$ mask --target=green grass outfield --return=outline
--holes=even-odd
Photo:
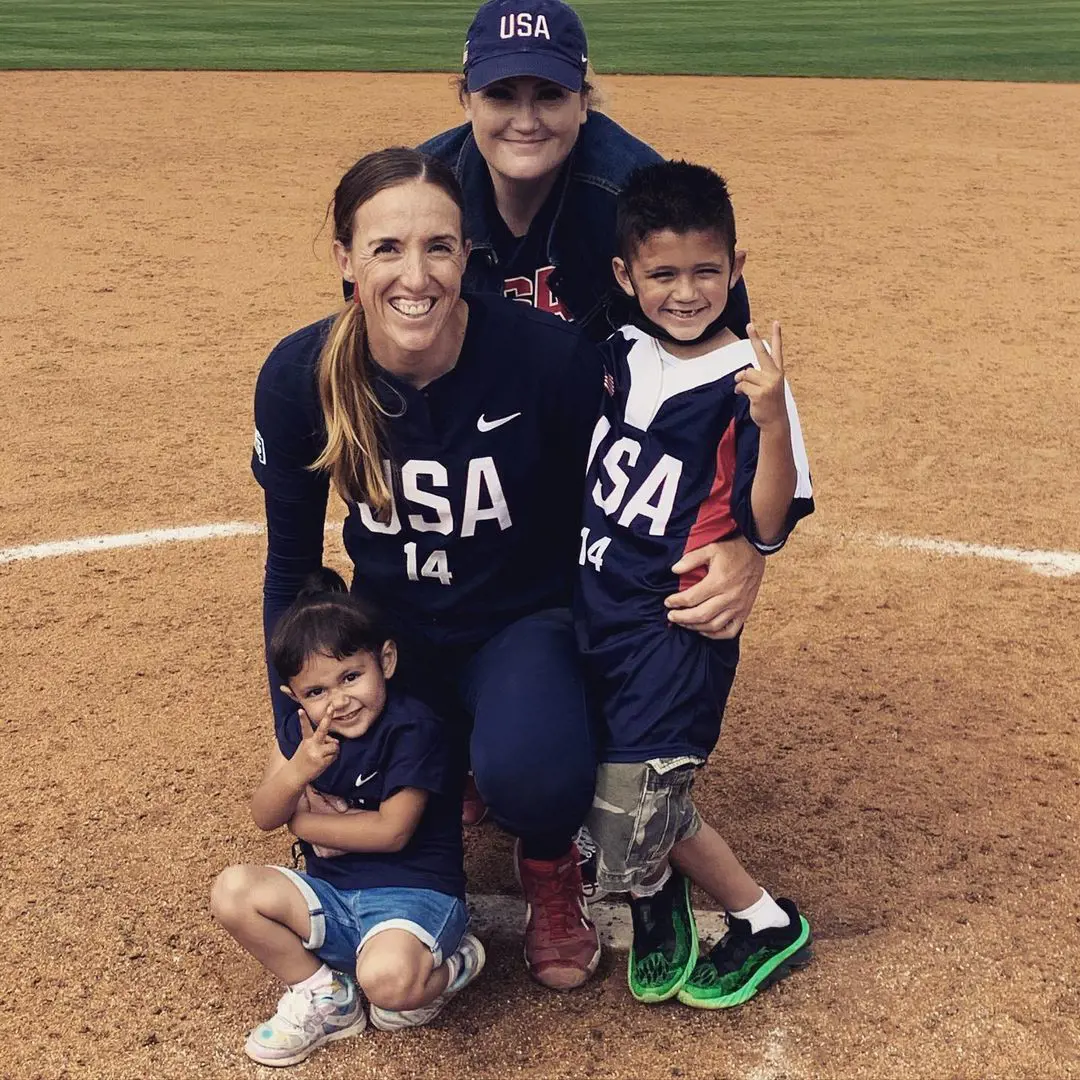
[[[599,72],[938,78],[1032,81],[1080,81],[1080,0],[632,0],[580,0],[576,5],[586,23],[595,67]],[[329,0],[0,0],[0,69],[109,68],[271,70],[452,70],[457,66],[466,29],[475,5],[457,0],[387,0],[379,3]]]

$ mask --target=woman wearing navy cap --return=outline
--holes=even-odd
[[[498,292],[576,323],[594,340],[604,340],[623,320],[611,323],[608,312],[614,277],[616,197],[634,168],[662,160],[657,152],[601,113],[590,108],[593,89],[588,80],[588,45],[582,22],[572,7],[557,0],[493,0],[480,6],[468,31],[459,92],[468,123],[431,138],[419,148],[452,167],[465,198],[466,233],[472,241],[463,287],[474,292]],[[697,584],[669,598],[672,621],[715,638],[735,638],[750,614],[764,573],[764,559],[741,537],[694,550],[675,567],[680,575],[707,564],[709,573]],[[741,279],[729,298],[727,325],[743,338],[750,308]],[[481,813],[466,803],[467,820]]]

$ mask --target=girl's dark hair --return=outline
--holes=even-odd
[[[270,662],[282,680],[288,683],[298,675],[308,657],[317,652],[340,660],[363,650],[377,656],[388,637],[381,617],[375,608],[350,593],[344,579],[333,570],[324,567],[308,578],[297,597],[279,620],[272,634],[269,649]]]
[[[667,161],[641,167],[632,173],[617,200],[616,243],[619,256],[629,265],[637,249],[650,235],[666,230],[681,234],[696,231],[714,231],[726,246],[730,261],[734,259],[736,236],[734,211],[724,178],[708,167],[683,161]]]
[[[390,480],[381,462],[384,445],[384,411],[375,392],[363,309],[356,303],[349,303],[335,318],[321,352],[317,370],[317,383],[327,435],[326,447],[310,468],[328,472],[332,483],[345,500],[367,501],[379,521],[389,520],[392,503]],[[457,205],[464,223],[464,199],[452,168],[435,158],[408,147],[393,147],[368,154],[351,167],[338,183],[332,203],[334,239],[351,249],[356,209],[384,190],[416,180],[435,185]]]

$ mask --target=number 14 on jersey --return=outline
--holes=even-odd
[[[607,536],[600,537],[590,542],[590,529],[586,527],[581,529],[581,544],[579,554],[579,566],[585,566],[587,562],[592,565],[597,572],[601,571],[605,554],[611,542],[611,538]]]
[[[408,542],[404,546],[407,576],[410,581],[418,582],[422,578],[437,580],[443,585],[449,586],[452,582],[452,574],[449,568],[447,553],[445,549],[434,550],[424,562],[422,567],[418,568],[417,542]]]

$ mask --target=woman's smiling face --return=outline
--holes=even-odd
[[[536,181],[558,170],[567,159],[577,139],[580,128],[587,118],[588,94],[571,91],[556,83],[532,77],[524,76],[499,80],[464,96],[465,113],[480,152],[493,171],[512,181]]]
[[[350,246],[335,242],[335,252],[344,278],[355,283],[373,355],[378,359],[426,353],[441,342],[459,299],[469,245],[463,240],[461,213],[454,201],[437,185],[417,178],[382,190],[356,208]]]

